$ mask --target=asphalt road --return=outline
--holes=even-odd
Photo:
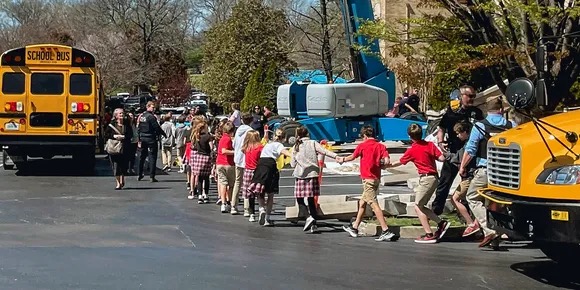
[[[435,245],[419,245],[405,239],[394,243],[379,243],[370,238],[351,238],[341,231],[339,222],[328,222],[320,234],[305,234],[300,227],[283,221],[282,206],[277,206],[276,227],[265,228],[249,223],[244,217],[221,214],[214,204],[199,205],[194,201],[187,200],[182,176],[176,172],[158,176],[160,183],[139,182],[133,177],[128,178],[126,191],[115,191],[107,160],[99,159],[97,176],[75,176],[76,170],[70,160],[33,161],[28,172],[0,171],[0,289],[325,289],[535,289],[557,287],[580,288],[580,280],[575,269],[562,269],[549,260],[538,250],[527,244],[507,244],[498,252],[477,249],[476,244],[443,242]],[[354,193],[360,190],[357,177],[325,177],[322,194]],[[289,177],[290,171],[284,171],[279,203],[292,203],[293,180]],[[404,187],[383,190],[405,191]]]

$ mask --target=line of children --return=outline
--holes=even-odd
[[[360,168],[363,190],[356,219],[351,225],[342,228],[353,237],[358,237],[358,227],[369,204],[382,227],[382,233],[375,241],[396,241],[399,237],[389,229],[377,200],[382,169],[397,167],[412,162],[417,169],[419,176],[419,185],[415,189],[415,210],[426,233],[416,239],[416,243],[435,243],[444,236],[451,223],[441,219],[426,207],[438,184],[436,160],[442,161],[446,159],[433,143],[422,140],[422,128],[415,123],[408,127],[408,134],[413,143],[397,163],[391,164],[390,157],[386,147],[376,139],[374,129],[369,126],[362,127],[361,134],[363,141],[350,156],[342,157],[325,149],[317,142],[309,139],[309,131],[302,126],[296,129],[296,143],[291,154],[281,143],[285,138],[285,132],[279,129],[275,130],[274,139],[266,145],[262,145],[259,132],[255,130],[246,131],[241,150],[244,155],[245,167],[241,189],[242,194],[248,201],[249,221],[265,226],[273,225],[270,217],[275,196],[279,191],[280,174],[277,165],[278,158],[282,155],[291,158],[291,164],[294,169],[293,175],[295,182],[294,195],[299,206],[306,207],[305,199],[307,199],[309,216],[306,221],[304,231],[316,232],[317,227],[316,222],[318,217],[315,199],[320,193],[319,175],[321,171],[318,161],[319,154],[334,158],[341,164],[360,157]],[[231,122],[227,121],[219,124],[215,131],[215,138],[208,133],[207,122],[198,122],[192,131],[192,152],[190,159],[192,178],[192,184],[196,182],[197,190],[200,195],[198,203],[206,203],[209,187],[209,177],[212,171],[213,160],[209,157],[214,148],[213,142],[218,142],[215,164],[216,168],[219,198],[222,202],[220,212],[226,213],[231,211],[232,193],[236,177],[232,136],[235,130]],[[460,201],[469,178],[465,178],[459,186],[453,198],[454,203],[469,225],[464,236],[477,232],[477,227]],[[458,124],[454,128],[460,139],[464,140],[469,133],[469,124]],[[259,215],[257,220],[255,213],[255,200],[257,196],[259,204]],[[429,224],[429,219],[437,223],[437,230],[433,232]],[[447,158],[459,158],[456,156],[447,156]]]

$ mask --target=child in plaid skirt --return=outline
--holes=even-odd
[[[197,182],[198,178],[192,171],[189,178],[190,182],[190,193],[188,197],[190,200],[194,199],[197,194],[201,194],[197,190]],[[189,165],[192,170],[194,163],[197,158],[197,149],[193,140],[194,136],[195,130],[192,129],[189,139],[191,142],[191,149],[189,161]],[[193,116],[191,124],[191,128],[196,128],[198,124],[204,122],[203,117],[199,116]]]
[[[261,143],[260,134],[257,130],[249,130],[246,134],[241,150],[245,155],[245,168],[243,177],[242,190],[241,188],[244,198],[248,199],[249,206],[248,209],[250,214],[249,221],[253,222],[257,221],[255,215],[255,196],[253,192],[248,189],[254,175],[254,172],[257,166],[263,147]]]
[[[308,202],[308,208],[310,215],[307,219],[303,230],[314,232],[317,230],[316,220],[318,219],[315,197],[320,195],[320,189],[319,178],[320,170],[318,160],[318,155],[325,155],[336,159],[336,154],[323,148],[318,142],[309,139],[309,131],[303,126],[296,129],[296,142],[294,146],[294,150],[291,161],[291,166],[295,168],[293,174],[295,181],[294,195],[300,208],[306,207],[304,200],[306,198]]]
[[[285,133],[282,129],[277,129],[273,141],[265,145],[260,154],[260,158],[253,176],[252,181],[247,189],[255,194],[258,194],[258,199],[260,207],[259,212],[259,224],[265,226],[271,226],[270,214],[272,210],[274,194],[279,193],[279,172],[276,161],[280,155],[284,155],[290,158],[291,154],[281,143],[285,138]],[[265,195],[268,197],[266,202]]]
[[[209,177],[211,173],[212,165],[211,158],[211,154],[213,150],[213,142],[212,144],[213,137],[208,132],[208,128],[207,123],[201,121],[194,129],[192,142],[195,146],[197,153],[193,162],[192,171],[192,175],[197,176],[197,191],[199,195],[197,203],[202,204],[208,201],[209,189]]]

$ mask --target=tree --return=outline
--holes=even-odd
[[[381,26],[378,22],[372,23],[365,28],[365,34],[390,41],[391,55],[405,55],[424,60],[435,68],[431,76],[467,72],[467,78],[475,82],[487,79],[493,81],[503,92],[506,88],[504,79],[513,80],[519,77],[536,78],[537,66],[534,55],[538,43],[546,42],[548,55],[547,92],[552,100],[546,108],[551,110],[562,98],[566,99],[580,72],[580,38],[569,37],[579,32],[580,24],[578,20],[580,9],[574,6],[574,1],[516,1],[498,0],[494,1],[480,0],[422,0],[423,6],[443,8],[450,14],[424,15],[409,21],[411,27],[408,32],[397,29],[400,25],[387,24],[386,28]],[[403,38],[406,32],[411,36],[407,39]],[[543,41],[543,36],[552,38]]]
[[[278,81],[284,73],[293,69],[295,65],[289,58],[290,49],[287,39],[289,25],[285,14],[280,10],[265,6],[259,0],[243,0],[234,7],[230,18],[210,29],[205,36],[205,42],[203,46],[203,64],[202,89],[213,98],[212,100],[221,104],[232,102],[240,102],[244,96],[245,89],[253,72],[259,67],[265,67],[271,63],[275,68],[276,81]]]
[[[240,103],[240,107],[242,111],[247,112],[252,112],[252,106],[256,105],[258,99],[261,95],[263,90],[262,88],[262,84],[261,80],[263,75],[263,70],[261,66],[253,72],[249,80],[244,93],[244,97]]]
[[[293,52],[295,59],[299,60],[299,64],[303,67],[315,69],[322,68],[326,76],[328,83],[334,81],[333,76],[342,74],[350,70],[349,50],[346,40],[344,26],[342,19],[342,14],[339,6],[339,2],[335,0],[319,0],[319,2],[309,6],[304,12],[297,8],[292,9],[294,16],[291,22],[298,36],[295,41]]]
[[[268,106],[272,109],[272,97],[275,96],[277,83],[276,68],[274,64],[270,64],[265,74],[261,66],[256,69],[251,76],[247,86],[246,87],[244,97],[240,104],[242,111],[251,112],[253,107],[257,105],[260,106]]]

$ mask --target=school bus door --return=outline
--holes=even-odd
[[[31,70],[28,83],[29,85],[26,110],[28,118],[28,132],[31,133],[43,134],[66,133],[67,126],[66,119],[66,115],[68,111],[68,105],[66,83],[68,71],[53,71]]]

